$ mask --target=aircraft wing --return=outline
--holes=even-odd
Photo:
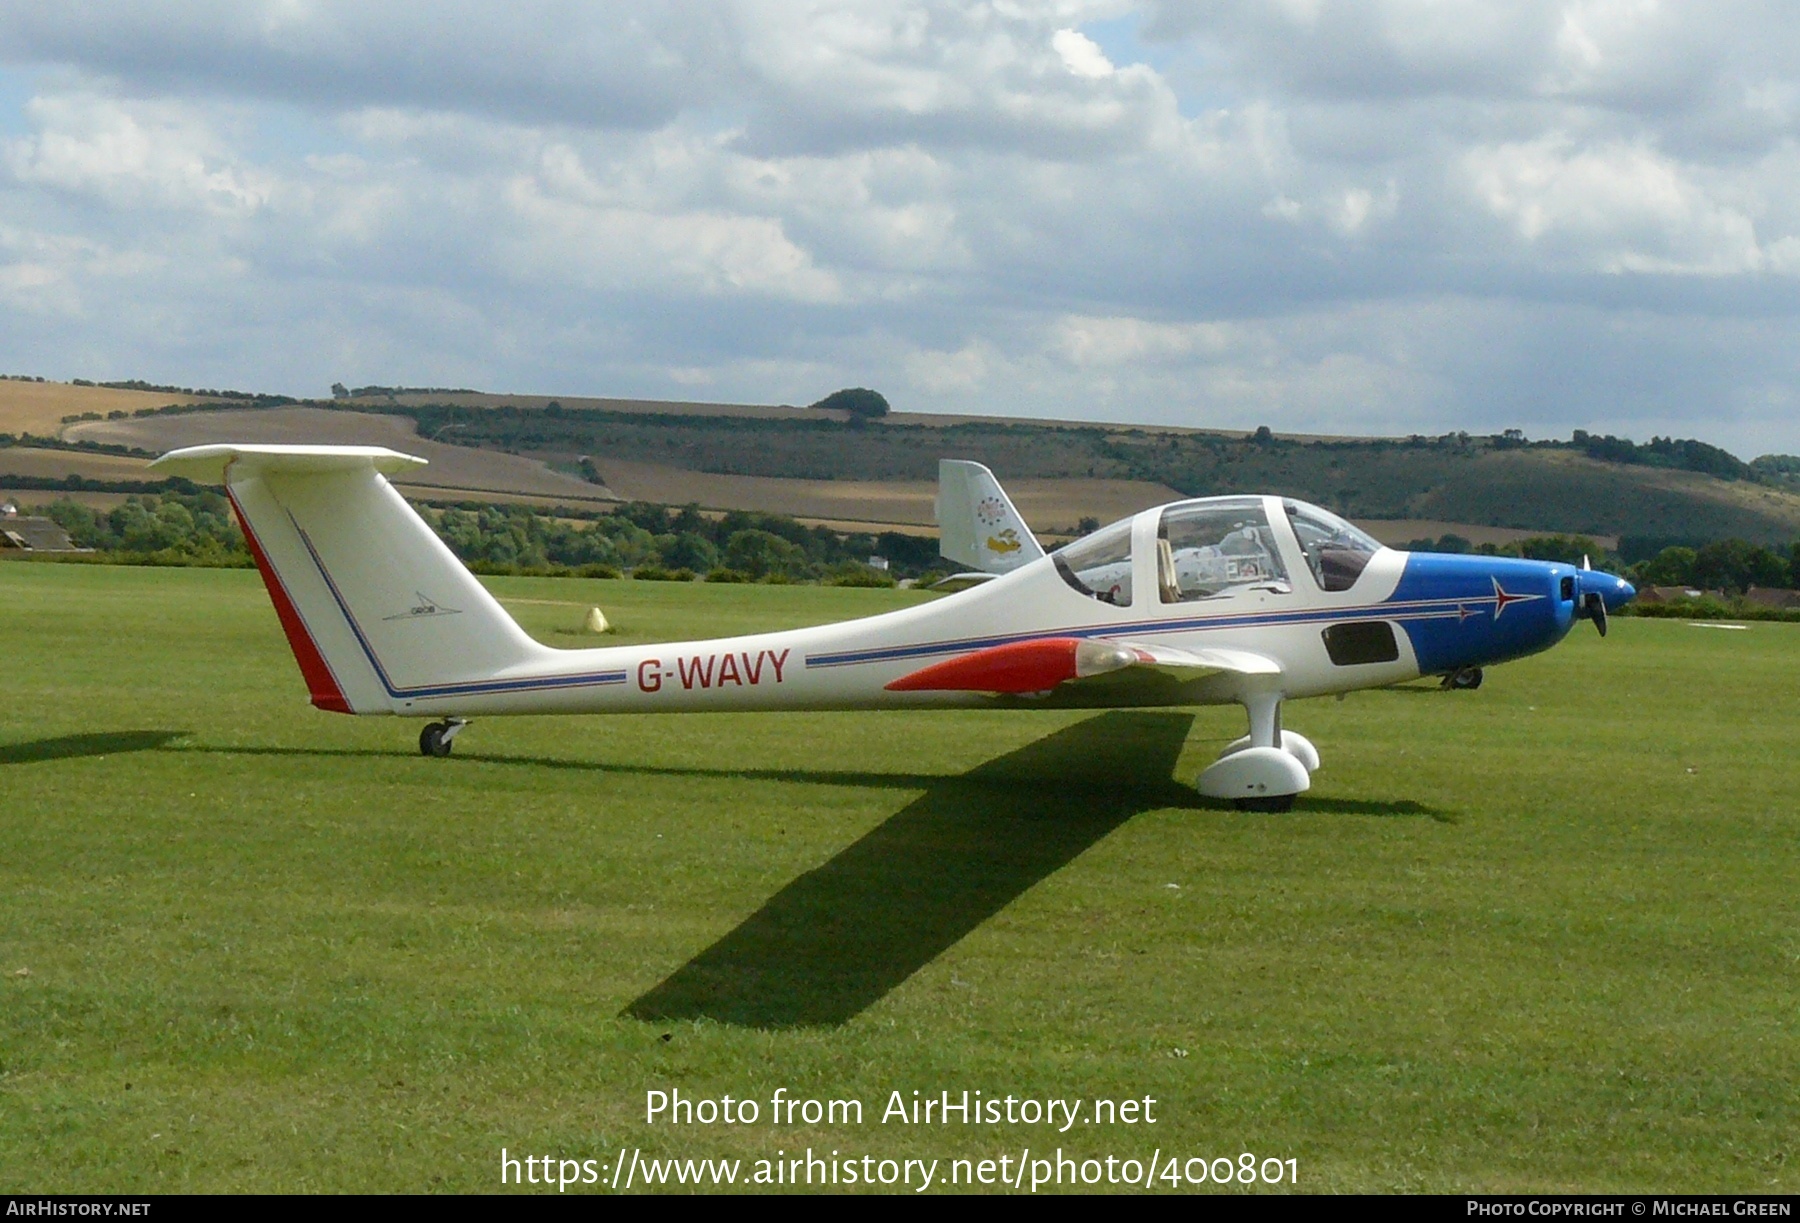
[[[930,584],[926,589],[943,593],[956,593],[985,583],[1001,575],[995,573],[975,571],[951,574]]]
[[[1272,659],[1249,651],[1222,649],[1189,649],[1127,642],[1054,637],[1005,644],[980,650],[928,666],[885,685],[892,691],[966,691],[1012,694],[1048,692],[1067,685],[1099,693],[1116,689],[1121,697],[1134,690],[1169,689],[1190,681],[1226,673],[1244,676],[1279,676],[1282,668]]]

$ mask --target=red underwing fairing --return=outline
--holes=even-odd
[[[1271,496],[1212,497],[1151,508],[1045,555],[992,475],[975,463],[946,463],[940,505],[947,555],[988,569],[978,586],[918,607],[834,625],[705,641],[558,650],[529,638],[384,478],[425,461],[376,447],[211,445],[170,452],[153,465],[163,472],[225,487],[316,707],[339,713],[429,718],[421,749],[442,756],[470,717],[509,714],[976,707],[1041,708],[1243,704],[1251,730],[1199,776],[1202,793],[1256,808],[1286,810],[1320,762],[1312,743],[1280,726],[1283,700],[1393,684],[1424,674],[1455,675],[1552,646],[1581,617],[1597,622],[1635,593],[1622,579],[1572,566],[1501,558],[1410,554],[1387,549],[1336,516],[1303,502]]]

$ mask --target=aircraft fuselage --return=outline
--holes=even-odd
[[[1269,658],[1279,667],[1278,693],[1285,698],[1320,696],[1501,662],[1546,649],[1567,634],[1578,617],[1584,592],[1599,591],[1612,607],[1631,596],[1621,579],[1565,564],[1485,556],[1374,551],[1346,590],[1322,590],[1276,498],[1265,498],[1266,540],[1283,579],[1273,582],[1248,563],[1249,583],[1191,599],[1175,598],[1156,555],[1161,506],[1130,520],[1130,556],[1084,572],[1104,574],[1104,598],[1085,593],[1057,569],[1059,552],[970,590],[902,611],[825,626],[712,640],[570,651],[463,683],[443,682],[443,661],[428,640],[442,618],[425,615],[396,620],[372,632],[343,607],[397,715],[464,717],[505,713],[911,708],[938,706],[1040,707],[1211,704],[1242,700],[1248,679],[1235,673],[1208,675],[1155,690],[1089,690],[1077,685],[1036,694],[890,690],[889,685],[931,664],[997,646],[1054,638],[1241,651]],[[420,683],[407,673],[404,659],[432,659],[433,679]],[[378,638],[413,637],[403,650],[382,651]],[[1117,583],[1120,564],[1126,565],[1130,596]]]

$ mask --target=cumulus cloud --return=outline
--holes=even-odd
[[[5,164],[17,182],[99,197],[118,208],[157,206],[194,209],[217,214],[250,214],[268,203],[274,187],[269,175],[233,164],[224,144],[203,118],[181,104],[129,103],[89,93],[33,98],[25,110],[36,132],[5,144]]]
[[[1052,45],[1070,71],[1078,76],[1093,78],[1108,77],[1117,70],[1097,44],[1077,30],[1066,28],[1056,31],[1052,39]]]
[[[209,94],[295,102],[331,108],[378,104],[628,128],[656,127],[689,106],[716,101],[733,77],[734,15],[716,5],[670,0],[629,10],[571,5],[555,0],[519,0],[503,5],[468,0],[372,5],[346,0],[191,0],[175,5],[148,0],[73,0],[56,6],[10,5],[0,14],[0,54],[16,62],[65,63],[173,94]]]
[[[713,212],[668,212],[600,205],[546,195],[537,181],[519,178],[510,186],[505,200],[519,222],[506,228],[505,271],[529,284],[564,279],[609,293],[636,292],[658,296],[744,294],[818,302],[834,301],[843,295],[835,276],[816,267],[807,253],[788,240],[778,220]]]
[[[1741,207],[1714,198],[1681,167],[1640,142],[1577,149],[1567,137],[1557,134],[1533,141],[1471,150],[1465,160],[1475,193],[1495,215],[1511,223],[1525,243],[1549,248],[1589,269],[1608,273],[1643,272],[1724,275],[1759,271],[1769,265],[1752,220]]]
[[[75,0],[62,6],[0,6],[0,73],[22,102],[0,128],[0,366],[68,376],[137,376],[315,392],[331,380],[453,382],[563,391],[807,401],[838,385],[879,384],[900,407],[1335,431],[1524,427],[1696,432],[1742,450],[1799,449],[1788,352],[1800,251],[1800,18],[1772,0],[1728,0],[1704,10],[1647,0],[1075,0],[1023,7],[1004,0],[682,0],[624,11],[542,0],[417,2]]]

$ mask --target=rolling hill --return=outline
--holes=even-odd
[[[364,441],[411,447],[435,462],[413,483],[421,495],[472,494],[604,503],[617,498],[773,511],[837,523],[929,524],[937,460],[953,456],[985,461],[1017,493],[1023,512],[1048,535],[1073,531],[1082,518],[1108,519],[1173,496],[1265,491],[1306,498],[1373,526],[1391,542],[1450,528],[1479,542],[1534,532],[1580,533],[1611,539],[1702,541],[1730,537],[1783,546],[1800,537],[1800,496],[1708,446],[1693,447],[1717,469],[1744,471],[1739,479],[1679,468],[1682,443],[1638,448],[1609,437],[1608,447],[1460,434],[1402,439],[1301,437],[1168,428],[897,414],[869,423],[804,408],[395,391],[293,407],[195,404],[60,425],[64,441],[151,452],[205,440]],[[0,421],[19,386],[42,402],[51,384],[0,383]],[[14,467],[0,450],[0,487]]]

